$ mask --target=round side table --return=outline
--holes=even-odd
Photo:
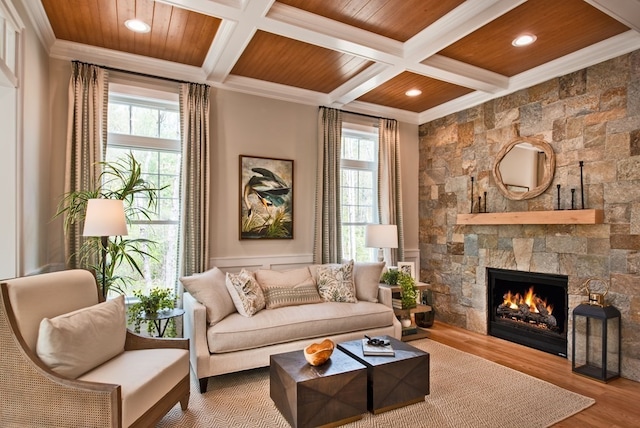
[[[143,313],[140,318],[146,321],[152,321],[155,327],[159,337],[163,337],[170,319],[184,315],[185,310],[178,308],[174,308],[170,309],[161,310],[154,314],[149,314]]]

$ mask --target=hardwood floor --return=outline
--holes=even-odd
[[[614,427],[627,428],[640,426],[640,383],[621,378],[611,381],[607,384],[572,373],[570,360],[493,337],[475,333],[443,323],[437,322],[428,330],[430,339],[481,357],[549,382],[566,389],[595,399],[596,403],[587,409],[553,426],[556,427]]]

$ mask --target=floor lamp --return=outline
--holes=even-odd
[[[384,248],[398,248],[397,225],[390,225],[370,224],[365,227],[365,246],[371,248],[378,248],[378,262],[384,261]]]
[[[107,251],[109,240],[109,236],[127,235],[128,233],[123,201],[116,199],[88,199],[84,225],[83,236],[101,237],[101,242],[102,296],[106,300],[107,289],[106,288],[106,267]]]

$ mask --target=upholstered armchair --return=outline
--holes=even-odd
[[[183,410],[187,408],[190,388],[188,339],[158,339],[139,336],[127,330],[123,296],[98,304],[98,290],[93,274],[84,270],[70,270],[7,280],[0,285],[0,427],[151,427],[179,402]]]

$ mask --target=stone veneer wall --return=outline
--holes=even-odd
[[[576,305],[587,300],[581,285],[589,278],[598,277],[610,280],[610,291],[605,298],[622,312],[622,376],[640,381],[640,50],[424,124],[420,126],[420,173],[419,204],[421,265],[420,279],[432,284],[435,300],[436,319],[482,333],[487,331],[487,299],[486,268],[490,267],[569,275],[569,314]],[[501,147],[517,135],[540,137],[550,143],[556,154],[556,170],[552,184],[543,195],[525,201],[510,201],[499,193],[491,173],[495,156]],[[605,209],[605,222],[598,225],[520,225],[468,226],[456,225],[456,214],[470,212],[470,177],[474,176],[476,180],[474,195],[487,191],[487,211],[494,212],[551,210],[556,207],[557,184],[561,184],[563,207],[570,205],[570,188],[575,187],[579,205],[579,160],[584,160],[585,208]],[[571,355],[571,318],[569,323],[569,359]]]

